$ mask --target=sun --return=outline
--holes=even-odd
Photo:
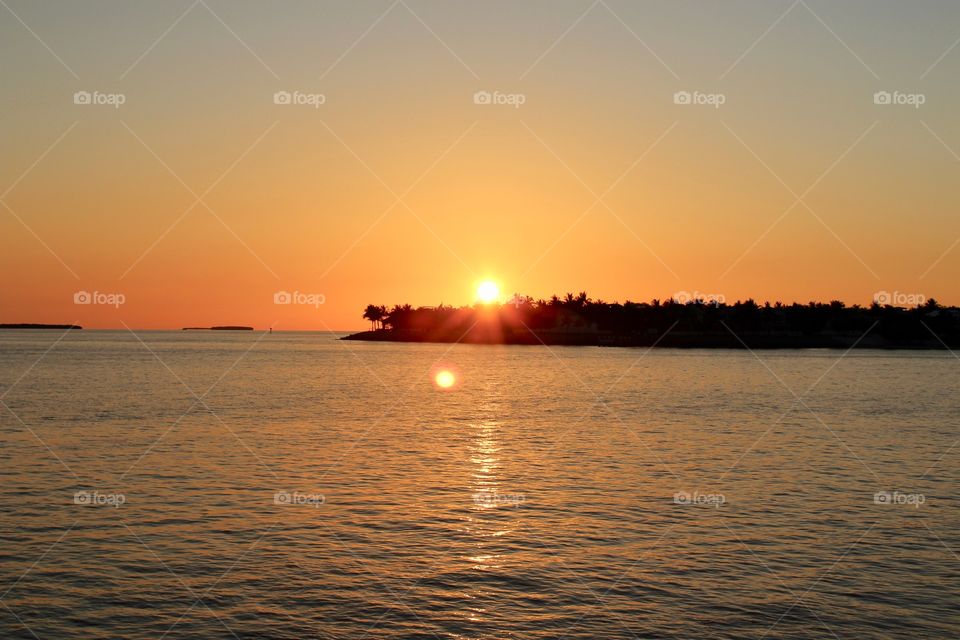
[[[498,285],[494,282],[490,280],[485,280],[478,285],[477,292],[477,299],[484,304],[489,304],[498,301],[500,297],[500,290]]]

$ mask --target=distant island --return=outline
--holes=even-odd
[[[70,329],[81,330],[83,326],[70,324],[47,324],[25,323],[14,323],[12,324],[0,324],[0,329],[53,329],[66,330]]]
[[[505,304],[482,304],[460,307],[443,306],[414,308],[409,304],[392,307],[368,305],[362,317],[371,322],[371,330],[344,336],[345,340],[487,344],[564,345],[695,348],[816,348],[947,349],[960,348],[960,308],[942,306],[932,298],[911,309],[875,303],[867,307],[845,305],[840,301],[784,304],[780,302],[759,304],[751,299],[730,304],[702,300],[611,303],[592,299],[583,292],[537,301],[518,295]]]
[[[199,327],[185,327],[181,329],[184,331],[193,331],[208,330],[215,331],[219,330],[224,331],[252,331],[254,327],[244,326],[236,326],[229,325],[225,326]]]

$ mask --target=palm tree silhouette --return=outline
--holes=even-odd
[[[366,308],[362,317],[370,321],[372,325],[372,329],[375,330],[382,326],[382,321],[386,314],[386,307],[369,304]]]

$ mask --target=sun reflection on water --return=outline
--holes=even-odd
[[[469,450],[469,461],[471,465],[471,486],[473,493],[473,509],[475,516],[472,520],[472,532],[475,539],[475,553],[467,558],[473,570],[484,571],[498,570],[503,566],[503,555],[495,552],[503,543],[495,542],[512,532],[516,527],[515,519],[503,517],[496,512],[497,502],[490,500],[490,496],[495,496],[501,487],[502,447],[500,436],[501,423],[494,419],[485,419],[474,425],[475,432]]]
[[[497,438],[497,429],[500,424],[495,421],[489,420],[483,422],[476,426],[476,435],[472,444],[470,460],[475,466],[472,473],[474,480],[473,487],[475,491],[486,491],[495,490],[498,484],[497,472],[501,466],[498,456],[500,448]]]

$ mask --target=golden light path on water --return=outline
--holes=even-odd
[[[473,533],[475,553],[467,559],[471,562],[471,570],[480,572],[497,570],[501,565],[501,555],[489,552],[490,541],[508,534],[511,528],[502,526],[511,521],[498,518],[487,518],[480,514],[497,508],[495,500],[499,486],[500,452],[500,444],[498,440],[498,423],[494,420],[483,420],[472,426],[475,431],[469,452],[471,467],[471,480],[476,516],[472,517],[468,529]],[[482,621],[486,610],[482,607],[470,607],[467,617],[472,621]]]

